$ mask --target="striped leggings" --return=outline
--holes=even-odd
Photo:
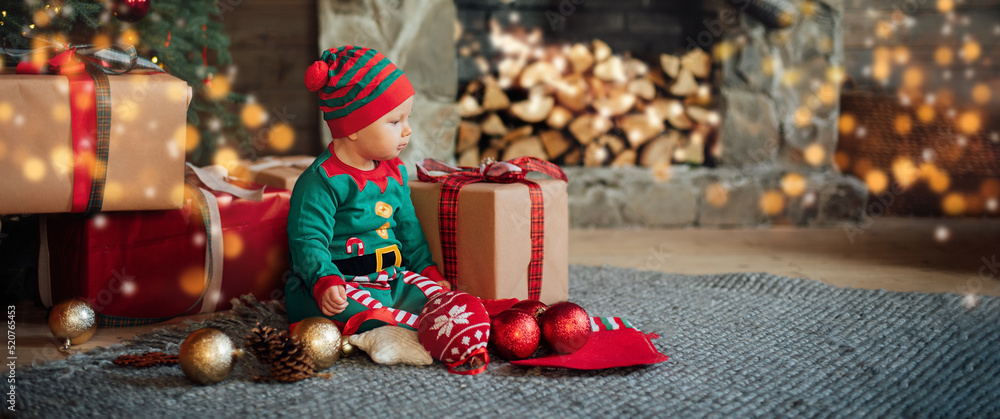
[[[360,325],[355,333],[360,333],[387,324],[386,320],[389,316],[401,327],[416,330],[418,315],[430,297],[445,290],[433,281],[415,272],[401,270],[393,280],[384,272],[373,282],[349,282],[345,285],[348,307],[342,312],[333,316],[324,316],[316,301],[311,295],[300,296],[289,293],[286,297],[286,306],[290,325],[305,318],[317,316],[332,319],[342,331],[348,322]]]

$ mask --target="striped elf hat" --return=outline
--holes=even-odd
[[[385,115],[414,94],[412,86],[405,75],[383,55],[373,49],[355,46],[345,46],[324,51],[319,61],[314,62],[306,71],[304,81],[310,91],[319,91],[319,106],[334,138],[345,137],[358,131]]]

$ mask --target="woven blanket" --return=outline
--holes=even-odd
[[[255,416],[334,417],[689,417],[693,416],[1000,417],[1000,301],[983,296],[976,307],[967,308],[960,295],[908,293],[839,288],[810,280],[749,273],[689,276],[604,267],[570,267],[570,298],[596,316],[621,316],[643,331],[661,335],[653,343],[671,360],[650,366],[588,371],[517,367],[495,358],[485,373],[473,376],[452,375],[439,363],[425,367],[376,365],[362,353],[339,361],[328,369],[331,379],[315,378],[290,384],[257,383],[251,378],[265,371],[252,356],[240,359],[229,379],[207,387],[191,383],[177,365],[138,369],[116,366],[111,361],[121,354],[160,351],[175,353],[189,332],[205,326],[218,327],[240,344],[257,321],[280,328],[287,326],[280,302],[259,303],[250,299],[239,300],[233,313],[204,321],[155,330],[120,344],[18,371],[17,408],[21,413],[49,417],[107,416],[136,417],[190,416],[194,417]]]

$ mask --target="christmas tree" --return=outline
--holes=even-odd
[[[55,54],[59,49],[51,48],[32,54],[26,51],[61,45],[93,45],[101,49],[117,42],[133,45],[141,57],[149,59],[174,76],[184,80],[193,87],[195,95],[188,110],[187,150],[188,160],[200,165],[220,161],[216,151],[225,146],[246,147],[251,140],[250,130],[262,126],[267,115],[258,104],[246,106],[247,96],[230,91],[230,77],[219,71],[232,62],[228,48],[231,39],[224,33],[216,0],[25,0],[5,3],[0,12],[0,44],[5,50],[0,66],[25,59],[44,59]],[[229,153],[228,160],[237,158],[235,153]]]

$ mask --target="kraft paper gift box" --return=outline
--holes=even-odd
[[[531,204],[527,185],[521,184],[476,183],[464,186],[459,193],[456,231],[457,247],[457,289],[485,299],[502,299],[507,298],[528,299],[528,266],[531,259],[530,220]],[[536,179],[544,198],[544,254],[540,300],[547,304],[568,300],[568,202],[565,182],[551,179]],[[411,199],[436,263],[444,271],[438,214],[441,183],[410,181]]]
[[[256,183],[269,186],[292,190],[297,179],[315,160],[315,156],[299,155],[293,156],[268,156],[255,161],[241,160],[230,175]]]
[[[92,79],[87,75],[14,74],[6,70],[0,73],[0,214],[83,212],[89,199],[95,166],[99,165],[92,125],[88,134],[87,124],[97,124],[92,110],[90,123],[82,114],[95,106]],[[107,159],[102,211],[174,209],[181,207],[183,199],[187,107],[192,94],[186,82],[164,73],[133,73],[109,75],[111,120]]]
[[[282,298],[288,267],[287,218],[291,191],[229,179],[226,183],[243,190],[261,191],[258,197],[231,190],[252,199],[243,198],[205,186],[187,189],[184,208],[175,210],[109,212],[87,217],[60,214],[45,216],[40,224],[42,246],[39,261],[39,293],[46,306],[75,297],[82,297],[93,305],[101,327],[129,326],[159,322],[176,316],[206,313],[231,308],[231,299],[250,293],[260,301]]]

